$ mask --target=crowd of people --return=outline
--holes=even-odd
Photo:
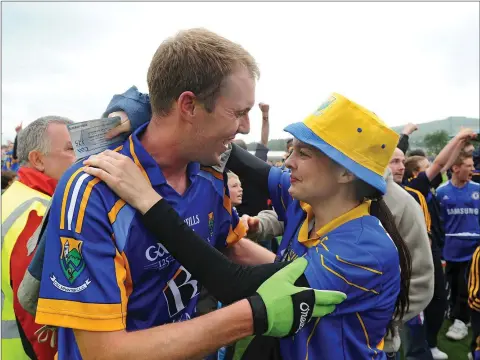
[[[249,112],[255,103],[255,85],[261,73],[252,55],[241,46],[205,29],[188,29],[170,37],[157,48],[147,73],[149,94],[141,94],[135,86],[112,97],[102,117],[120,117],[122,123],[106,135],[110,138],[128,132],[127,141],[88,158],[76,159],[67,126],[74,121],[62,116],[43,116],[22,129],[19,125],[15,141],[2,148],[2,359],[76,360],[85,359],[335,359],[400,359],[401,347],[407,360],[449,359],[437,342],[444,320],[453,321],[445,336],[453,341],[465,339],[470,325],[473,333],[469,359],[480,360],[480,147],[475,148],[477,134],[470,129],[461,129],[433,159],[420,149],[409,149],[409,136],[419,128],[410,122],[399,136],[373,112],[335,92],[304,120],[287,125],[284,162],[269,162],[270,105],[261,102],[261,138],[252,154],[236,135],[250,133]]]

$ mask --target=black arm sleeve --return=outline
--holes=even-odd
[[[409,136],[404,134],[403,133],[400,137],[397,147],[398,148],[404,152],[405,156],[409,146]]]
[[[256,157],[266,162],[268,160],[268,156],[269,148],[262,144],[263,143],[258,143],[256,144],[255,157]]]
[[[248,183],[248,186],[256,186],[261,191],[263,191],[268,194],[269,193],[268,186],[268,179],[271,166],[265,162],[251,154],[232,142],[232,150],[226,166],[230,170],[232,171],[240,177],[243,178],[245,183]]]
[[[278,262],[254,266],[245,266],[233,263],[219,251],[210,245],[187,226],[176,212],[163,198],[158,202],[142,217],[142,221],[145,226],[187,270],[193,274],[207,289],[217,299],[224,304],[228,304],[250,296],[254,295],[261,284],[275,273],[286,266],[289,262]],[[309,286],[303,274],[296,282],[301,286]]]

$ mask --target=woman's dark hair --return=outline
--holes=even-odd
[[[18,138],[18,134],[15,138],[14,143],[12,154],[12,158],[15,160],[19,159],[17,157]]]
[[[408,296],[410,283],[412,262],[410,252],[406,244],[400,234],[395,224],[394,217],[384,201],[381,193],[370,185],[357,178],[354,183],[356,199],[361,202],[368,200],[372,200],[370,208],[370,214],[378,218],[385,229],[392,239],[398,251],[401,272],[400,287],[400,291],[395,304],[394,318],[401,320],[409,308],[409,298]],[[388,328],[392,331],[391,322]]]

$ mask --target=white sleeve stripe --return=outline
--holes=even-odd
[[[480,234],[475,233],[463,232],[461,233],[449,233],[445,234],[445,236],[454,237],[480,237]]]
[[[85,179],[91,175],[88,174],[82,174],[77,180],[70,201],[70,205],[68,211],[67,218],[68,226],[68,230],[71,230],[71,228],[75,207],[79,191]]]

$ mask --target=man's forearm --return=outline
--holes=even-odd
[[[284,223],[278,220],[278,215],[272,210],[263,210],[255,217],[259,219],[259,228],[256,234],[248,234],[248,238],[253,241],[257,243],[266,239],[283,235],[284,231]]]
[[[231,247],[225,250],[225,254],[229,259],[238,264],[247,265],[258,265],[262,264],[273,263],[275,259],[275,254],[250,240],[243,238],[236,243]]]
[[[200,359],[226,345],[253,334],[253,319],[251,307],[246,299],[232,305],[188,321],[160,326],[150,329],[131,332],[105,332],[75,331],[76,338],[84,360],[121,360],[125,359],[160,360],[166,359],[171,360]]]
[[[443,169],[448,167],[450,158],[456,159],[461,151],[462,145],[463,142],[456,137],[455,137],[442,149],[435,159],[431,167],[430,167],[425,171],[430,181],[431,180],[440,173]]]
[[[261,142],[264,146],[268,146],[269,130],[269,126],[268,113],[264,114],[263,115],[262,123],[261,136]]]
[[[446,171],[451,168],[457,159],[461,152],[464,147],[464,143],[462,142],[458,142],[451,152],[447,161],[442,170],[442,171]]]

